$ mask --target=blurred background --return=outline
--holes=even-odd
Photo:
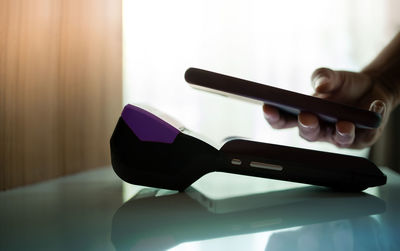
[[[297,129],[273,130],[264,120],[260,106],[191,89],[184,80],[184,71],[190,67],[198,67],[306,94],[312,94],[310,75],[317,67],[359,71],[383,48],[400,29],[399,2],[395,0],[360,0],[344,1],[313,0],[299,1],[224,0],[214,1],[172,0],[168,1],[158,0],[139,1],[131,0],[0,0],[0,189],[6,189],[110,164],[108,141],[123,106],[128,103],[150,105],[174,117],[191,130],[204,135],[216,142],[220,142],[227,136],[241,136],[260,141],[367,157],[369,150],[343,150],[327,144],[306,142],[299,137]],[[388,160],[387,141],[376,152],[374,159]],[[390,165],[382,161],[379,165]]]
[[[122,2],[111,0],[0,0],[0,190],[21,186],[98,167],[110,165],[109,139],[122,107]]]

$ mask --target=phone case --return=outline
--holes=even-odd
[[[237,98],[264,103],[274,106],[290,114],[297,115],[302,111],[317,114],[320,119],[330,123],[334,123],[340,120],[353,122],[357,127],[370,129],[379,127],[381,120],[381,115],[377,113],[366,110],[353,107],[302,94],[289,91],[278,88],[241,79],[213,72],[195,68],[189,68],[185,73],[185,80],[195,88],[220,94],[227,96],[233,96]]]
[[[219,150],[204,141],[185,133],[183,128],[178,129],[157,116],[141,108],[131,105],[126,105],[118,121],[110,141],[112,166],[119,177],[129,183],[146,186],[183,191],[199,178],[208,173],[216,171],[303,183],[334,188],[339,190],[352,191],[360,191],[370,187],[386,184],[386,177],[372,162],[363,158],[283,146],[246,140],[235,139],[227,141]]]

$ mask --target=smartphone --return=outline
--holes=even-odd
[[[308,112],[316,114],[322,120],[329,123],[334,123],[338,121],[348,121],[354,123],[358,128],[371,129],[379,127],[381,120],[381,114],[353,107],[318,98],[254,82],[225,75],[209,71],[196,68],[189,68],[185,73],[185,80],[194,88],[241,99],[262,104],[263,103],[276,107],[285,112],[296,116],[301,112]]]

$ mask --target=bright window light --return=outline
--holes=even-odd
[[[306,142],[299,137],[297,129],[277,130],[270,128],[264,120],[260,106],[205,93],[190,88],[184,81],[184,72],[189,67],[198,67],[263,83],[306,94],[311,94],[310,75],[317,67],[326,66],[334,69],[359,70],[372,59],[389,38],[385,34],[385,1],[319,1],[261,1],[235,0],[214,1],[173,0],[169,1],[157,0],[144,1],[124,0],[124,103],[143,103],[154,107],[173,116],[187,127],[217,141],[232,135],[248,137],[260,141],[362,156],[366,156],[367,151],[342,150],[328,144]]]

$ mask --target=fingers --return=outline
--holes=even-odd
[[[307,141],[319,141],[328,142],[342,148],[355,148],[359,149],[364,148],[373,144],[382,128],[374,129],[356,129],[355,124],[347,121],[339,121],[335,124],[321,123],[316,115],[306,112],[302,112],[298,115],[297,119],[293,116],[287,114],[272,106],[264,104],[263,108],[264,116],[265,118],[272,127],[277,129],[288,128],[297,126],[299,129],[299,135]],[[381,114],[382,118],[382,125],[384,125],[387,118],[385,115],[387,107],[385,102],[381,100],[375,100],[370,105],[369,110]]]
[[[297,126],[297,122],[293,116],[288,115],[281,112],[276,108],[272,106],[265,104],[264,103],[263,108],[264,117],[271,126],[272,127],[276,129],[280,129],[289,128]]]
[[[311,82],[314,89],[317,94],[324,94],[333,92],[341,87],[342,83],[343,83],[341,75],[341,72],[330,70],[332,69],[324,68],[320,68],[316,70],[312,74],[311,78]]]
[[[320,133],[320,128],[318,118],[314,115],[310,113],[302,112],[301,112],[298,117],[298,121],[299,135],[303,138],[309,141],[314,141],[318,140]]]
[[[311,142],[316,141],[329,142],[334,144],[339,147],[350,147],[353,143],[355,139],[355,126],[353,123],[345,121],[340,121],[336,123],[335,128],[331,128],[333,127],[328,125],[321,127],[317,117],[310,113],[301,112],[298,117],[298,121],[299,135],[306,140]]]
[[[306,140],[311,142],[318,141],[329,142],[334,144],[339,147],[351,147],[355,139],[355,126],[353,123],[345,121],[338,121],[334,127],[328,125],[328,126],[321,127],[317,116],[311,113],[301,112],[298,116],[297,121],[290,117],[284,116],[281,114],[277,108],[268,105],[264,105],[263,108],[265,118],[272,127],[276,129],[288,128],[291,127],[298,126],[299,131],[299,135]]]
[[[385,102],[384,102],[381,100],[376,100],[372,102],[369,109],[370,111],[378,113],[382,116],[383,116],[386,110],[386,106]]]
[[[330,142],[340,147],[350,147],[353,143],[355,139],[355,126],[352,122],[342,121],[337,122],[334,128],[330,127],[323,128],[322,131],[318,128],[320,132],[318,136],[311,135],[310,131],[306,133],[304,128],[301,130],[300,123],[300,115],[299,118],[299,123],[300,135],[304,138],[310,141],[320,140]],[[338,71],[334,71],[330,69],[326,68],[320,68],[315,70],[311,77],[312,83],[313,88],[315,89],[316,95],[323,98],[327,98],[327,95],[338,91],[342,87],[344,82],[344,78],[342,72]],[[313,133],[316,133],[317,129],[314,129]]]
[[[336,123],[336,128],[332,129],[331,126],[324,126],[322,129],[317,116],[311,113],[301,112],[298,116],[297,121],[291,117],[284,114],[280,113],[278,109],[272,106],[264,104],[263,109],[265,118],[272,127],[276,129],[290,128],[291,127],[298,126],[299,130],[299,135],[306,140],[311,142],[316,141],[321,141],[330,142],[340,147],[347,147],[351,146],[354,141],[355,135],[355,128],[354,124],[349,122],[343,121]]]
[[[333,137],[333,139],[336,145],[340,147],[350,147],[353,143],[355,139],[355,127],[354,123],[349,122],[345,121],[340,121],[336,123],[336,131]]]
[[[263,107],[264,117],[271,125],[276,124],[278,123],[280,119],[280,115],[278,109],[274,107],[264,104]]]
[[[316,116],[308,113],[301,113],[298,118],[299,118],[298,122],[299,134],[300,136],[308,141],[312,142],[316,141],[327,142],[331,143],[339,147],[348,148],[346,147],[351,147],[355,139],[355,126],[353,123],[345,121],[338,121],[334,127],[328,125],[321,127]]]
[[[380,128],[376,129],[358,129],[357,134],[355,124],[350,122],[344,121],[338,121],[335,126],[335,130],[330,130],[333,132],[329,132],[329,127],[322,129],[318,139],[322,141],[327,141],[332,143],[339,147],[346,148],[352,148],[361,149],[372,145],[376,140]],[[381,100],[376,100],[371,103],[369,110],[378,113],[382,116],[383,120],[382,124],[384,125],[385,121],[384,117],[387,107],[385,103]]]
[[[388,108],[385,102],[381,100],[375,100],[370,104],[369,111],[375,112],[380,114],[382,118],[382,121],[380,127],[375,129],[361,129],[356,133],[356,137],[354,142],[352,146],[352,148],[356,148],[361,149],[372,145],[376,142],[384,127],[385,126],[388,115],[386,112]]]

